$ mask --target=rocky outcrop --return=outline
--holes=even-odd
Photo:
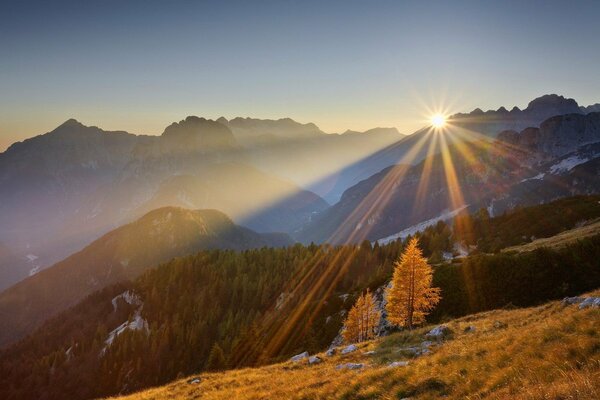
[[[427,338],[438,340],[443,340],[449,337],[453,334],[453,332],[450,328],[445,325],[439,325],[430,330],[425,336]]]
[[[309,357],[309,353],[306,351],[305,351],[290,358],[290,361],[294,362],[298,362],[308,358]]]
[[[562,303],[564,306],[577,305],[579,309],[594,308],[600,307],[600,297],[582,297],[576,296],[578,297],[567,297],[562,300]]]

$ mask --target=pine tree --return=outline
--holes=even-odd
[[[213,371],[218,371],[226,369],[226,359],[223,351],[219,344],[215,343],[212,347],[208,358],[206,364],[206,370]]]
[[[420,250],[417,238],[412,238],[403,254],[401,255],[400,260],[396,262],[392,280],[392,287],[388,289],[386,310],[391,323],[410,329],[425,321],[425,317],[441,299],[440,288],[431,288],[433,270]]]
[[[366,293],[360,296],[349,312],[345,324],[345,328],[343,332],[344,340],[349,343],[361,342],[375,337],[375,330],[380,322],[381,314],[377,307],[377,302],[372,294],[367,289]]]

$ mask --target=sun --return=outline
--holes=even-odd
[[[440,114],[436,114],[431,117],[430,121],[433,127],[438,128],[439,128],[443,127],[446,123],[446,118],[444,115]]]

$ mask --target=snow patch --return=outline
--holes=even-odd
[[[445,221],[454,217],[469,205],[465,205],[461,207],[454,210],[446,210],[438,216],[425,221],[419,223],[403,230],[397,233],[381,239],[375,241],[381,245],[387,244],[395,240],[399,239],[403,239],[425,229],[430,226],[434,225],[440,221]]]
[[[545,177],[545,173],[539,173],[539,174],[533,177],[527,178],[520,181],[520,183],[521,183],[532,180],[540,180],[544,178]]]
[[[584,163],[590,160],[588,158],[584,158],[578,155],[573,155],[573,156],[566,158],[555,164],[550,167],[549,170],[551,174],[555,174],[567,172],[574,168],[575,166]]]
[[[33,254],[27,254],[26,257],[29,262],[32,262],[39,258],[39,257]]]

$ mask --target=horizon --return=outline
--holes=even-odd
[[[46,132],[71,118],[108,130],[123,130],[137,134],[160,134],[166,125],[192,114],[210,118],[244,116],[262,119],[290,118],[303,123],[312,122],[328,133],[339,133],[349,130],[362,131],[376,127],[395,127],[405,135],[422,128],[430,112],[463,113],[475,108],[488,109],[525,107],[528,101],[545,93],[559,93],[584,105],[597,103],[600,90],[600,54],[590,50],[585,38],[599,37],[600,27],[593,21],[600,8],[595,2],[578,2],[576,7],[568,7],[572,29],[563,29],[565,4],[555,1],[542,4],[513,2],[490,5],[468,2],[428,5],[382,1],[368,5],[357,2],[319,4],[315,2],[265,2],[258,5],[241,2],[188,4],[163,4],[156,2],[108,2],[93,4],[65,1],[49,4],[22,2],[5,5],[0,17],[0,47],[5,54],[0,84],[5,94],[0,100],[0,151],[15,142]]]
[[[86,127],[95,127],[105,131],[120,131],[139,136],[143,135],[154,136],[160,136],[169,125],[174,123],[181,122],[189,117],[195,117],[204,118],[208,120],[216,121],[220,118],[224,118],[230,121],[237,118],[275,121],[289,119],[300,124],[308,124],[312,123],[318,127],[324,134],[343,134],[349,131],[357,132],[365,132],[372,129],[384,129],[393,128],[397,129],[398,133],[403,136],[408,136],[418,132],[430,125],[430,121],[424,118],[421,126],[410,132],[403,132],[395,126],[390,126],[376,125],[360,131],[350,128],[335,132],[325,131],[319,124],[312,121],[299,121],[293,118],[286,116],[271,118],[262,118],[250,116],[236,116],[226,117],[222,115],[216,117],[210,116],[190,114],[182,117],[181,119],[165,122],[163,128],[151,133],[145,132],[133,132],[117,127],[109,129],[103,126],[81,120],[74,116],[72,116],[41,132],[35,133],[31,136],[25,137],[9,143],[4,146],[0,136],[0,153],[4,152],[13,144],[51,132],[67,122],[73,120]],[[495,108],[484,109],[480,107],[468,110],[457,110],[451,113],[444,114],[444,117],[450,117],[453,115],[462,113],[467,114],[477,109],[480,109],[485,112],[490,111],[495,111],[502,107],[510,111],[514,107],[524,110],[529,102],[546,95],[556,95],[563,98],[577,100],[568,96],[556,93],[546,93],[529,100],[523,106],[513,105],[515,106],[501,105]],[[582,104],[578,102],[579,107],[594,105],[599,103]],[[432,112],[432,116],[436,115]]]

